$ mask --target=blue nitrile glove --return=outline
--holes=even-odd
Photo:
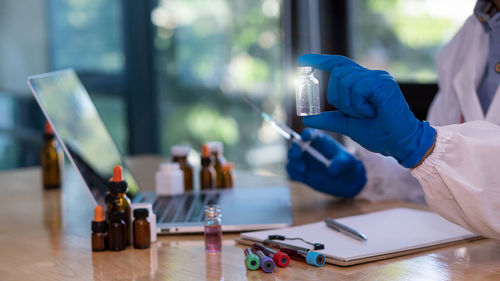
[[[288,174],[292,180],[300,181],[305,183],[319,191],[337,196],[346,197],[353,197],[359,193],[366,182],[366,177],[364,165],[352,155],[346,151],[330,136],[318,130],[312,129],[305,129],[301,135],[304,142],[311,141],[310,145],[320,152],[333,162],[328,168],[303,150],[293,142],[288,152],[288,156],[289,162],[286,167]]]
[[[319,115],[304,117],[303,122],[306,126],[340,133],[348,136],[370,151],[377,152],[387,156],[392,156],[404,167],[411,168],[417,165],[434,142],[436,131],[427,122],[416,119],[405,100],[397,83],[386,71],[370,70],[362,67],[346,57],[334,55],[324,55],[308,54],[300,57],[297,62],[303,66],[310,66],[322,70],[330,71],[330,77],[328,89],[328,102],[336,107],[340,111],[324,112]]]

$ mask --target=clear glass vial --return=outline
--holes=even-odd
[[[221,228],[222,224],[221,215],[220,209],[218,205],[209,205],[205,207],[205,222],[204,227],[205,245],[206,253],[217,253],[221,252],[222,248],[222,233]]]
[[[299,77],[296,86],[296,101],[297,115],[299,116],[316,115],[320,113],[320,103],[319,88],[319,84],[318,80],[314,76],[314,68],[309,66],[302,67],[298,67]]]

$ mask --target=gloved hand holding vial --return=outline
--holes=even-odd
[[[296,101],[297,115],[300,116],[316,115],[320,113],[320,103],[319,88],[319,84],[318,80],[314,76],[314,68],[310,66],[303,66],[296,68],[298,69],[299,75],[296,86]]]

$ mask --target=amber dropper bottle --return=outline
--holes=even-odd
[[[110,219],[108,233],[109,246],[109,250],[114,251],[120,251],[125,249],[126,244],[124,239],[126,230],[125,227],[124,216],[124,212],[120,211],[110,211],[109,214],[109,221]]]
[[[200,173],[200,181],[201,189],[212,189],[216,188],[216,173],[211,163],[211,153],[209,148],[205,143],[202,147],[201,165],[202,167]]]
[[[192,147],[185,145],[177,145],[172,147],[171,146],[172,161],[178,163],[179,163],[180,167],[184,174],[184,185],[185,191],[189,191],[193,190],[193,168],[190,164],[187,159],[189,153]]]
[[[234,185],[234,176],[233,169],[234,165],[231,161],[227,163],[221,165],[222,175],[222,188],[232,188]]]
[[[127,183],[123,178],[123,171],[121,166],[118,165],[114,167],[113,173],[113,177],[109,180],[108,185],[109,193],[106,199],[108,216],[109,221],[109,213],[115,211],[120,211],[124,212],[125,227],[124,240],[127,245],[131,245],[131,235],[130,212],[130,207],[131,201],[126,195],[127,187],[128,189]]]
[[[92,251],[104,251],[107,247],[106,243],[107,237],[107,224],[104,218],[103,210],[102,206],[97,206],[94,211],[94,219],[91,224],[92,232]]]
[[[60,188],[62,180],[62,175],[63,157],[62,151],[58,148],[57,143],[54,132],[50,124],[46,121],[45,126],[44,139],[44,143],[41,151],[40,158],[42,170],[42,175],[43,185],[44,189],[53,189]]]
[[[216,172],[216,184],[217,188],[222,188],[224,184],[223,181],[223,176],[222,165],[226,164],[227,162],[223,155],[223,153],[224,147],[222,142],[218,141],[214,141],[206,143],[210,149],[211,150],[212,158],[212,164]]]

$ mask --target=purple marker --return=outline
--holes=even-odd
[[[258,257],[259,257],[261,268],[265,273],[271,273],[273,272],[275,268],[275,264],[273,260],[269,257],[264,254],[261,250],[258,250],[255,252]]]

